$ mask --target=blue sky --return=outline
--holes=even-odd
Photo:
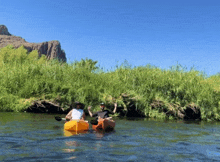
[[[10,33],[17,36],[20,36],[29,42],[41,42],[53,40],[59,40],[62,48],[66,52],[66,56],[69,61],[79,60],[89,58],[95,61],[102,67],[110,70],[127,60],[130,65],[135,66],[143,66],[150,64],[158,67],[162,69],[166,69],[178,63],[189,69],[194,66],[198,71],[203,71],[208,75],[213,75],[220,72],[220,1],[209,0],[205,1],[199,0],[165,0],[74,0],[36,0],[0,0],[0,24],[6,25]]]

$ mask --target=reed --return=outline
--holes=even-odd
[[[31,103],[34,99],[42,99],[53,100],[58,99],[63,107],[72,101],[79,101],[85,103],[86,106],[90,105],[94,105],[94,109],[98,109],[98,104],[103,101],[109,104],[116,102],[126,110],[128,108],[123,98],[123,94],[129,95],[135,102],[137,108],[148,117],[163,118],[167,117],[157,109],[152,109],[151,104],[156,100],[161,101],[165,103],[166,108],[171,109],[185,108],[189,104],[195,104],[201,108],[202,119],[209,120],[220,120],[220,94],[220,76],[218,75],[207,77],[202,73],[193,69],[188,71],[180,65],[177,65],[168,70],[164,70],[150,65],[135,67],[126,66],[123,64],[114,70],[106,72],[96,65],[97,62],[87,58],[83,60],[70,63],[64,63],[57,60],[47,60],[45,56],[38,58],[38,51],[33,51],[29,54],[23,46],[15,50],[11,45],[0,49],[0,111],[24,111]],[[176,108],[169,105],[178,105]]]

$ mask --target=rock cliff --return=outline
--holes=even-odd
[[[40,57],[43,53],[48,59],[52,59],[56,58],[58,59],[66,62],[66,56],[65,52],[61,48],[60,42],[55,40],[56,41],[51,41],[39,43],[31,43],[24,41],[26,40],[20,37],[11,35],[8,31],[7,27],[4,25],[0,25],[0,48],[4,47],[10,44],[11,45],[12,45],[16,48],[20,47],[22,45],[30,52],[33,50],[37,50]]]

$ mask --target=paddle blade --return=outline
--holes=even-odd
[[[61,121],[63,119],[61,117],[57,116],[54,118],[58,121]]]

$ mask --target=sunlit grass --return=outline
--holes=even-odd
[[[53,100],[58,99],[63,107],[72,101],[79,101],[85,103],[86,106],[93,105],[94,110],[98,108],[98,104],[103,101],[110,105],[116,102],[126,110],[128,105],[123,97],[124,93],[135,102],[137,108],[147,116],[155,118],[165,118],[165,115],[156,109],[152,109],[150,105],[154,100],[162,101],[168,109],[183,108],[187,105],[193,103],[201,108],[202,119],[219,120],[220,106],[220,97],[219,93],[220,89],[220,75],[212,76],[208,78],[198,71],[194,70],[187,71],[179,65],[174,66],[169,70],[163,70],[153,66],[149,65],[131,68],[131,67],[122,65],[118,67],[113,71],[105,72],[95,65],[97,62],[90,59],[87,59],[70,63],[63,63],[56,60],[48,61],[45,56],[38,58],[37,50],[29,53],[22,47],[15,49],[11,46],[0,49],[0,111],[24,111],[31,103],[32,99],[40,99]],[[176,108],[169,105],[178,105]]]

